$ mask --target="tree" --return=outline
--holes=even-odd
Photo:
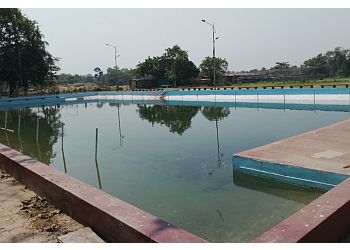
[[[289,69],[290,67],[290,66],[289,62],[276,62],[276,65],[270,69],[274,70]]]
[[[38,85],[42,87],[54,83],[55,73],[60,69],[54,64],[59,60],[53,57],[46,49],[48,43],[44,41],[38,25],[36,21],[31,20],[23,15],[19,9],[0,9],[0,82],[5,82],[10,88],[10,96],[14,95],[20,86],[25,90],[27,90],[29,85]]]
[[[308,73],[310,73],[314,75],[328,75],[329,71],[329,67],[327,59],[326,55],[325,57],[322,53],[318,55],[317,56],[307,60],[304,63],[304,67]]]
[[[103,72],[99,67],[95,67],[94,70],[95,74],[94,76],[97,82],[100,82],[101,81],[103,76]]]
[[[136,73],[135,69],[129,69],[125,68],[119,69],[118,67],[117,74],[116,73],[115,67],[113,68],[109,68],[107,69],[107,73],[104,75],[105,77],[106,82],[111,84],[114,83],[118,82],[118,84],[126,85],[129,81],[130,80],[136,78]]]
[[[331,74],[333,77],[334,81],[336,81],[336,74],[342,72],[338,72],[345,63],[346,62],[348,57],[349,57],[349,50],[344,50],[340,47],[338,47],[331,51],[326,52],[325,56],[330,69]]]
[[[200,71],[200,75],[201,77],[205,77],[209,78],[213,83],[214,75],[214,61],[212,57],[206,57],[201,63],[199,67]],[[218,57],[216,57],[215,60],[215,75],[216,79],[219,79],[224,76],[225,72],[227,71],[228,65],[226,59]]]
[[[163,56],[165,64],[167,64],[165,68],[165,78],[175,86],[179,83],[183,83],[185,81],[198,76],[199,71],[192,61],[189,60],[187,51],[182,50],[177,44],[171,48],[167,48]]]
[[[171,83],[175,86],[178,84],[183,84],[190,79],[198,76],[199,71],[192,61],[189,60],[187,51],[182,50],[177,44],[171,48],[166,49],[164,54],[162,56],[154,57],[148,57],[144,62],[137,64],[137,73],[142,77],[151,77],[161,82],[166,82]]]

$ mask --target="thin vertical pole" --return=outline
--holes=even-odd
[[[316,105],[315,107],[316,103],[315,94],[315,89],[314,91],[314,112],[316,112]]]
[[[120,114],[119,110],[119,106],[117,106],[118,110],[118,117],[119,131],[120,143],[121,148],[122,146],[122,140],[121,127]]]
[[[97,160],[97,155],[98,141],[98,128],[96,128],[95,139],[95,160]]]
[[[218,163],[218,168],[222,167],[221,166],[221,162],[220,149],[219,135],[218,124],[218,119],[214,120],[216,121],[216,131],[217,147]]]
[[[39,117],[37,117],[37,121],[36,132],[36,142],[38,142],[39,130]]]
[[[23,151],[21,139],[20,133],[21,125],[21,120],[20,113],[18,110],[18,128],[17,132],[20,146],[20,152],[21,152]]]
[[[285,97],[285,89],[283,93],[284,101],[284,113],[285,111],[286,100]]]
[[[21,57],[20,53],[20,49],[18,46],[18,52],[19,66],[20,76],[21,90],[23,96],[23,85],[22,72]]]
[[[37,117],[37,121],[36,132],[36,140],[38,150],[39,158],[41,161],[42,159],[41,152],[39,142],[39,117]]]
[[[7,110],[5,113],[5,123],[4,126],[6,132],[7,130]]]
[[[236,90],[235,93],[235,110],[237,106],[236,101]]]
[[[64,124],[62,124],[61,131],[62,140],[61,143],[61,147],[63,160],[64,168],[65,173],[67,173],[67,169],[65,157],[64,150]]]
[[[213,39],[213,84],[215,87],[216,83],[216,66],[215,51],[215,27],[213,23],[212,28],[213,35],[212,33]]]
[[[102,186],[100,176],[98,162],[97,157],[98,141],[98,128],[96,128],[95,144],[95,160],[96,168],[97,176],[98,180],[99,188],[102,189]]]

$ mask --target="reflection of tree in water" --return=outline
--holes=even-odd
[[[199,112],[200,107],[183,106],[174,106],[156,105],[152,106],[142,105],[138,105],[138,112],[141,119],[146,120],[153,124],[156,123],[164,125],[169,127],[171,133],[177,133],[181,135],[189,128],[191,127],[191,121],[194,116]]]
[[[15,131],[13,132],[7,132],[4,130],[0,130],[0,142],[5,144],[19,151],[23,149],[23,153],[39,160],[46,164],[50,164],[50,160],[55,157],[53,150],[53,145],[57,142],[61,125],[60,118],[61,117],[59,108],[55,107],[41,107],[40,112],[42,115],[39,120],[39,138],[38,136],[39,148],[36,139],[37,120],[38,116],[32,109],[27,109],[7,111],[8,114],[7,119],[7,128]],[[2,128],[5,122],[5,111],[0,111],[0,122]],[[20,117],[20,135],[18,135],[18,131],[19,115]]]
[[[207,106],[202,108],[201,112],[205,118],[206,117],[209,121],[217,121],[222,120],[230,114],[230,111],[228,107],[211,107]]]

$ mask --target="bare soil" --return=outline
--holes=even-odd
[[[20,242],[24,243],[35,242],[59,242],[58,237],[78,230],[84,228],[84,226],[78,223],[55,207],[50,204],[46,199],[39,196],[17,181],[3,170],[0,170],[0,243],[9,243]]]

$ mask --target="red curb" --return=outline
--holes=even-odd
[[[45,197],[57,207],[81,223],[92,228],[97,233],[110,242],[148,242],[171,243],[201,243],[207,241],[184,230],[168,223],[153,215],[131,205],[104,192],[67,175],[2,144],[0,144],[0,167],[6,171],[38,194]]]
[[[280,223],[264,233],[253,241],[257,243],[277,242],[281,243],[312,242],[337,242],[347,234],[350,232],[350,178],[348,178],[326,193]]]

